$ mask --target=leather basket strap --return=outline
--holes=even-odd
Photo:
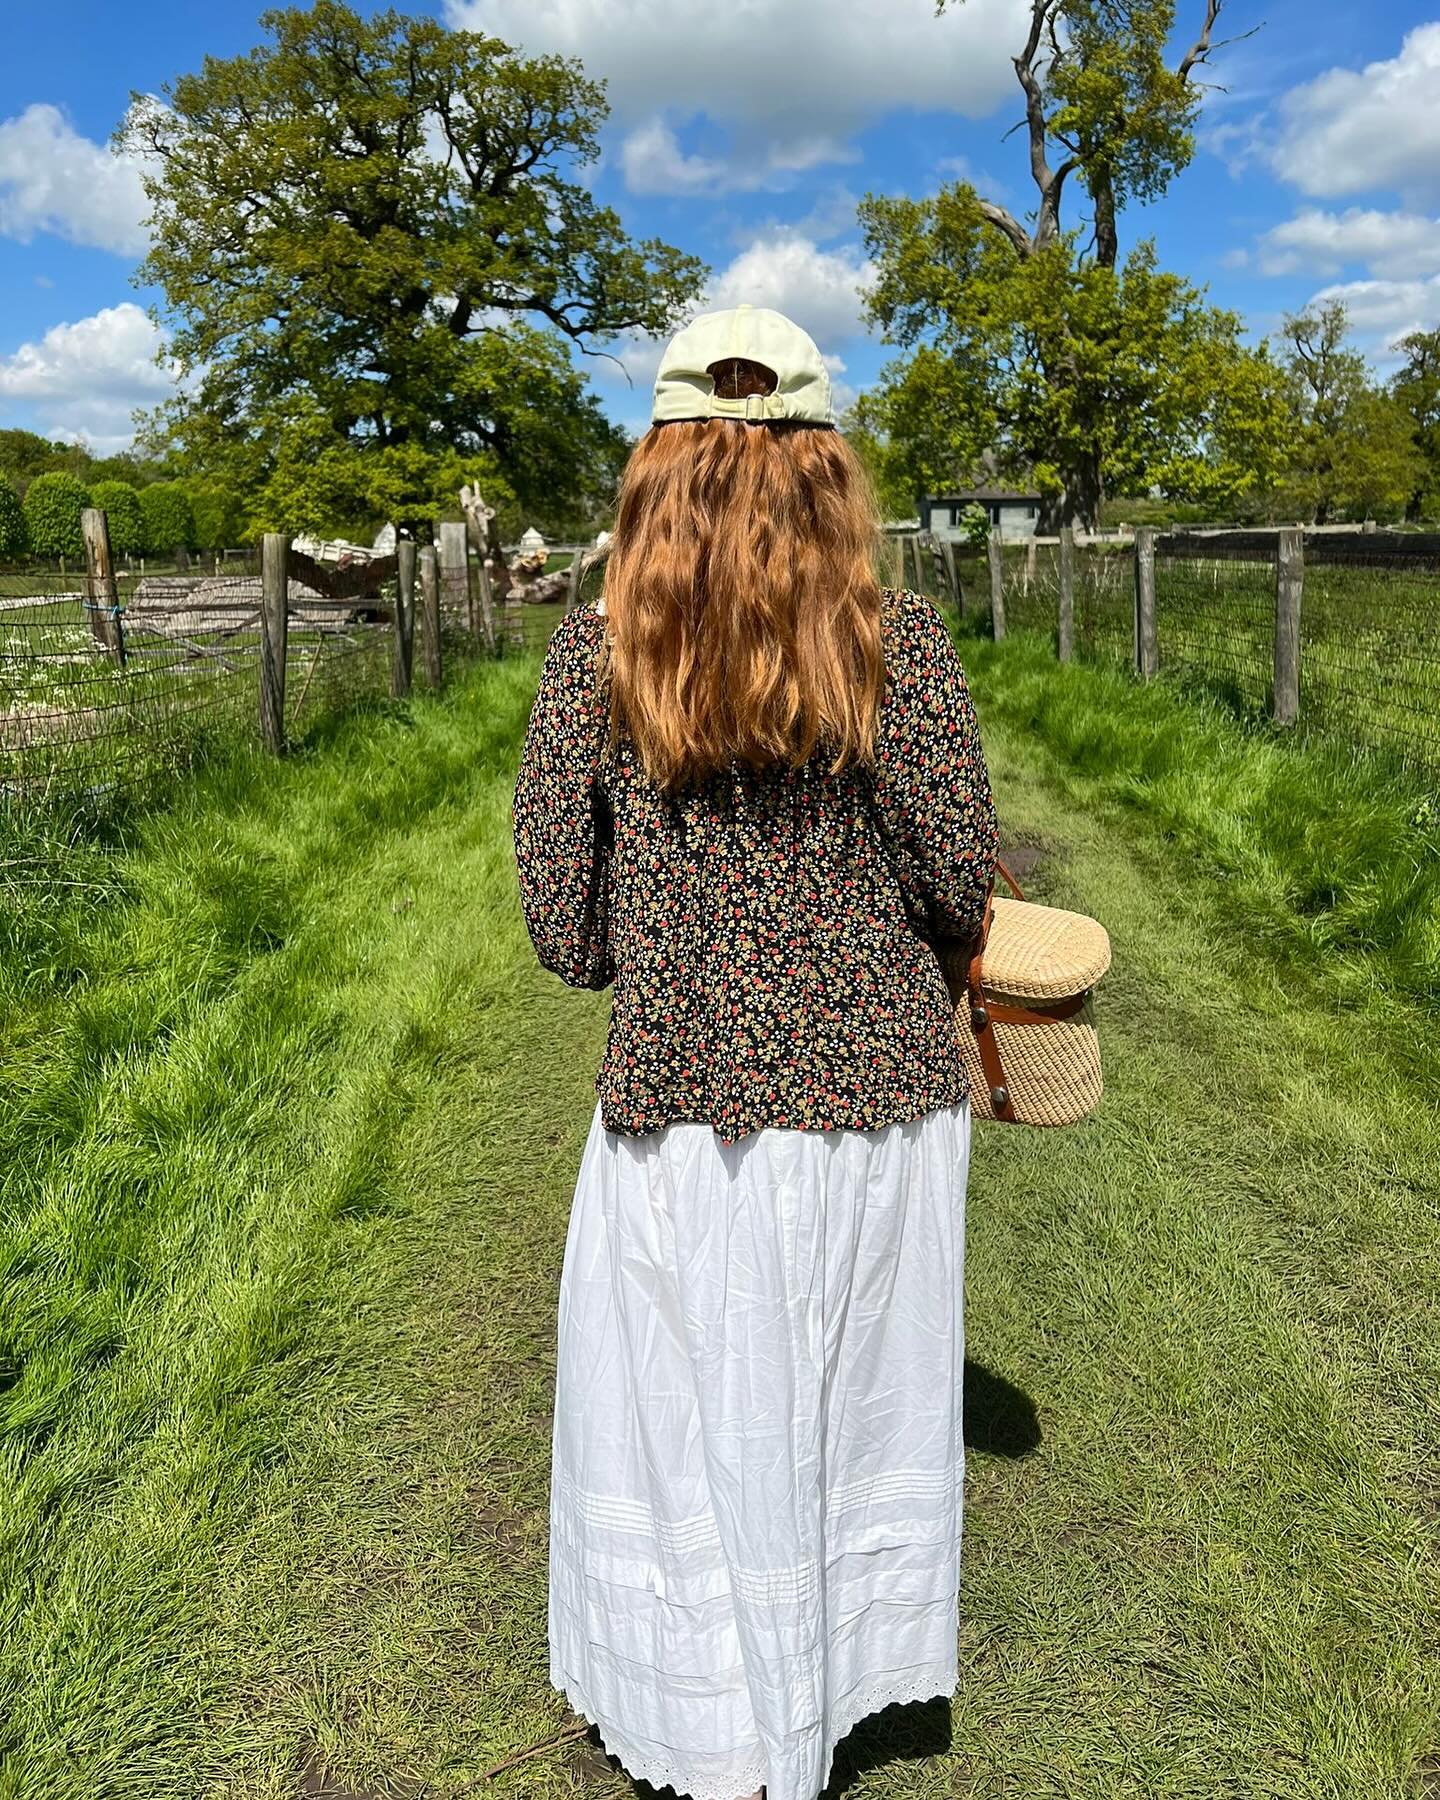
[[[1086,989],[1075,995],[1029,1008],[991,1000],[985,1002],[986,1011],[994,1022],[1012,1024],[1049,1024],[1066,1020],[1081,1012],[1089,998],[1090,990]]]
[[[972,1026],[983,1071],[990,1090],[990,1099],[995,1118],[1008,1122],[1017,1122],[983,989],[983,957],[993,918],[993,877],[986,899],[982,928],[978,944],[969,964],[967,984]]]

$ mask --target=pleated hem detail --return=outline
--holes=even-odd
[[[644,1781],[659,1789],[670,1788],[685,1800],[744,1800],[769,1781],[769,1760],[762,1748],[737,1754],[721,1774],[713,1766],[701,1771],[660,1747],[644,1745],[613,1724],[596,1718],[586,1698],[570,1683],[551,1677],[551,1684],[575,1714],[595,1726],[606,1754],[612,1756],[633,1780]],[[862,1721],[892,1705],[955,1697],[958,1690],[957,1668],[938,1666],[890,1675],[864,1683],[833,1716],[820,1790],[829,1784],[839,1743]]]

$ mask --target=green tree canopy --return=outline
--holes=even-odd
[[[915,492],[952,486],[992,452],[1012,475],[1032,477],[1047,500],[1046,524],[1077,517],[1093,528],[1106,493],[1150,490],[1222,506],[1271,480],[1280,458],[1285,419],[1280,373],[1264,351],[1245,346],[1237,316],[1207,305],[1200,289],[1157,267],[1152,246],[1143,243],[1116,269],[1084,256],[1071,233],[1024,257],[990,224],[973,189],[962,183],[924,201],[870,196],[860,206],[869,248],[880,274],[866,301],[871,316],[911,354],[888,365],[858,410],[885,438]]]
[[[92,490],[92,503],[106,512],[112,556],[119,557],[143,554],[145,547],[145,528],[140,496],[135,487],[125,481],[105,480],[96,483]]]
[[[657,240],[629,243],[619,219],[568,172],[597,156],[596,130],[608,112],[601,89],[569,58],[523,58],[499,39],[387,10],[367,20],[335,0],[268,12],[261,19],[271,41],[242,57],[208,60],[153,100],[136,94],[116,141],[145,160],[153,245],[136,278],[163,289],[172,354],[190,385],[150,428],[149,442],[178,447],[191,467],[228,482],[271,523],[281,501],[309,506],[314,497],[297,457],[326,460],[325,485],[366,496],[370,462],[432,468],[421,489],[435,493],[447,458],[490,458],[518,497],[531,507],[570,493],[582,472],[615,459],[617,437],[568,365],[568,350],[627,330],[668,331],[698,291],[706,266]]]
[[[865,467],[872,483],[882,520],[901,520],[912,515],[914,508],[914,496],[910,485],[887,452],[885,445],[870,426],[865,425],[852,407],[838,422],[847,441]]]
[[[4,476],[0,474],[0,560],[15,560],[23,556],[29,548],[29,537],[23,508],[16,490]]]
[[[143,549],[147,556],[167,557],[178,551],[187,551],[196,547],[194,520],[188,495],[183,484],[177,481],[153,483],[142,489],[139,496],[143,520]]]
[[[245,508],[228,485],[192,479],[183,483],[191,505],[196,548],[205,551],[220,551],[241,546],[251,535]]]
[[[48,440],[34,432],[14,427],[0,429],[0,464],[20,486],[38,474],[60,470],[73,474],[88,485],[104,479],[125,480],[136,486],[164,474],[160,467],[129,452],[107,457],[96,457],[82,444]]]
[[[40,557],[83,556],[84,548],[81,526],[81,512],[91,504],[89,489],[80,480],[67,472],[57,470],[38,475],[29,483],[24,500],[24,513],[32,551]]]
[[[924,200],[868,195],[859,211],[878,277],[867,298],[868,315],[909,355],[892,362],[858,409],[914,492],[963,480],[987,454],[1006,472],[1034,479],[1045,498],[1044,524],[1075,517],[1094,527],[1106,492],[1149,490],[1224,506],[1267,480],[1278,459],[1284,416],[1280,378],[1264,350],[1247,347],[1236,315],[1208,306],[1202,290],[1158,268],[1151,244],[1119,255],[1118,216],[1126,201],[1158,196],[1190,160],[1198,103],[1193,74],[1209,55],[1220,0],[1206,0],[1197,37],[1171,67],[1166,50],[1175,25],[1174,0],[1031,0],[1027,38],[1015,60],[1036,209],[1027,222],[963,182]],[[1077,182],[1091,201],[1091,232],[1064,226],[1064,199]]]
[[[1424,478],[1424,460],[1416,445],[1412,418],[1396,399],[1374,387],[1366,360],[1349,342],[1349,321],[1344,303],[1333,300],[1284,319],[1289,402],[1292,414],[1289,459],[1281,492],[1285,502],[1322,525],[1338,514],[1357,516],[1395,515],[1404,510]]]
[[[1032,226],[1025,226],[1005,207],[982,200],[985,216],[1023,256],[1046,248],[1062,236],[1062,203],[1069,184],[1077,179],[1087,188],[1092,208],[1094,260],[1108,268],[1119,261],[1118,215],[1129,200],[1158,198],[1191,160],[1201,97],[1193,78],[1218,46],[1212,33],[1225,0],[1204,0],[1195,37],[1171,68],[1168,48],[1176,26],[1176,0],[1030,0],[1027,37],[1013,64],[1022,93],[1029,172],[1038,197]],[[937,14],[965,1],[937,0]]]
[[[1412,518],[1440,509],[1440,328],[1427,331],[1415,331],[1400,340],[1398,347],[1406,359],[1391,381],[1391,394],[1410,420],[1413,441],[1425,465],[1420,483],[1412,494],[1406,511]]]

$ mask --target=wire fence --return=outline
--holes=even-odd
[[[286,551],[283,603],[267,593],[258,550],[187,569],[112,569],[101,515],[87,515],[91,562],[0,565],[0,835],[12,842],[63,821],[96,821],[163,791],[176,776],[223,748],[263,738],[277,749],[359,704],[410,690],[440,680],[454,659],[481,653],[527,650],[543,643],[566,608],[595,592],[603,575],[597,561],[582,560],[581,581],[562,579],[559,598],[541,606],[500,598],[495,604],[463,525],[446,528],[440,551],[428,547],[409,563],[358,564],[341,573]],[[30,863],[0,856],[0,884]],[[561,570],[586,548],[572,545],[553,557]]]
[[[254,732],[260,664],[260,583],[258,575],[117,575],[114,584],[122,644],[118,654],[102,634],[113,613],[56,568],[32,567],[0,571],[0,798],[11,811],[100,811],[192,763],[220,744]],[[285,688],[291,698],[288,724],[293,732],[369,693],[383,693],[389,657],[389,607],[332,603],[300,582],[291,583]]]
[[[1221,531],[1159,533],[1141,528],[1132,546],[1071,540],[1064,553],[1069,565],[1070,654],[1092,660],[1123,661],[1147,676],[1160,673],[1217,697],[1246,718],[1269,718],[1386,754],[1429,771],[1440,769],[1440,535],[1383,532]],[[956,605],[967,628],[998,636],[1019,631],[1048,635],[1063,656],[1066,610],[1061,545],[1053,540],[952,547],[940,556],[936,542],[894,543],[892,570],[919,577],[923,591]]]

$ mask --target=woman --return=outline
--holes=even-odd
[[[954,1693],[960,1541],[963,1214],[970,1131],[967,1082],[937,948],[979,932],[996,849],[995,811],[965,677],[943,622],[926,600],[876,584],[876,505],[862,466],[835,428],[827,372],[813,341],[782,314],[747,306],[701,316],[671,340],[656,381],[652,424],[625,467],[601,607],[572,612],[550,640],[515,792],[515,842],[524,915],[541,962],[574,986],[614,988],[612,1017],[564,1250],[552,1456],[549,1625],[550,1678],[632,1776],[701,1800],[814,1800],[828,1780],[835,1743],[862,1717],[890,1703]]]

